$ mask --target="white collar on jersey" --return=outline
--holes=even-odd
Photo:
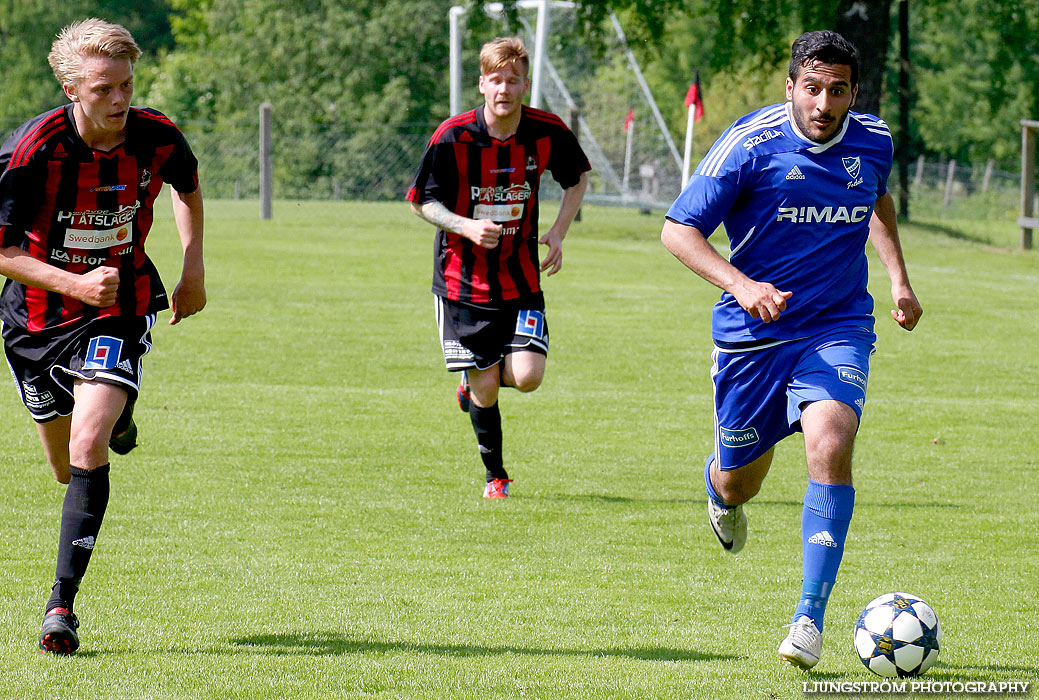
[[[814,153],[821,153],[841,142],[849,126],[851,119],[851,112],[847,114],[840,131],[824,144],[820,144],[810,139],[801,132],[798,128],[792,112],[792,102],[786,102],[786,110],[791,128],[795,135],[801,139],[806,143],[812,145],[807,149]]]

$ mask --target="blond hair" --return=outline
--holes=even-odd
[[[483,76],[503,68],[507,65],[515,63],[521,64],[525,75],[529,72],[529,56],[520,37],[499,37],[483,45],[480,52],[480,69]]]
[[[112,24],[97,18],[89,18],[71,24],[63,28],[52,45],[48,60],[56,78],[63,85],[76,84],[83,76],[82,68],[84,59],[92,56],[105,57],[118,60],[127,59],[133,66],[141,55],[141,51],[129,31],[120,25]]]

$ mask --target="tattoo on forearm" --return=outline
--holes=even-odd
[[[422,218],[429,222],[449,231],[460,234],[464,225],[468,219],[449,210],[446,206],[439,202],[433,201],[422,205],[420,209]]]

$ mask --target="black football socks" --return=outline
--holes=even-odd
[[[106,464],[93,470],[87,470],[74,466],[70,467],[71,476],[63,504],[56,573],[56,581],[45,611],[58,607],[64,607],[71,612],[79,585],[86,570],[108,504],[110,489],[109,473],[111,467]]]
[[[481,458],[485,467],[487,482],[496,479],[508,479],[507,473],[503,466],[501,419],[498,402],[489,407],[480,407],[472,400],[469,413],[474,432],[476,436]]]

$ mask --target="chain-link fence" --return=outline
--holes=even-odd
[[[1016,219],[1020,202],[1020,173],[997,169],[993,161],[980,164],[961,163],[951,160],[928,161],[919,157],[909,168],[909,181],[911,212],[912,216],[933,219],[950,219],[995,221]],[[889,186],[893,194],[898,195],[898,184],[894,173]]]
[[[329,124],[303,132],[291,130],[279,125],[275,116],[272,139],[274,196],[283,199],[331,199],[374,200],[401,199],[406,192],[435,124]],[[259,194],[259,151],[258,122],[227,125],[187,122],[180,125],[200,163],[200,175],[207,197],[228,199],[257,198]]]
[[[404,196],[436,123],[326,125],[307,134],[289,132],[279,126],[275,117],[273,144],[274,195],[283,199],[393,200]],[[993,163],[971,164],[952,161],[916,159],[909,168],[909,183],[914,212],[929,217],[976,218],[1016,211],[1019,204],[1020,173],[996,168]],[[223,126],[190,122],[180,124],[200,162],[201,175],[208,198],[257,198],[259,189],[258,123]],[[657,172],[651,164],[643,163],[632,172],[629,198],[618,198],[605,177],[593,177],[587,201],[657,207],[675,197],[678,186],[669,171]],[[551,178],[545,178],[543,196],[559,196]],[[894,195],[898,192],[897,173],[893,172],[889,188]],[[623,153],[603,152],[610,161],[623,157]],[[622,164],[613,164],[614,175],[621,171]],[[588,145],[587,137],[580,135],[583,147]]]
[[[437,123],[367,124],[325,123],[300,132],[280,124],[275,114],[272,143],[274,196],[280,199],[333,200],[402,200]],[[1001,221],[1015,221],[1020,204],[1020,173],[996,168],[993,163],[971,164],[942,160],[914,159],[908,174],[913,218]],[[179,123],[200,163],[200,174],[207,199],[255,199],[259,192],[259,144],[258,121],[249,123],[221,124],[188,121]],[[678,186],[668,168],[655,169],[650,161],[634,167],[628,196],[619,197],[613,180],[623,167],[623,150],[615,146],[600,149],[613,171],[613,177],[594,172],[586,201],[657,209],[666,205],[677,193]],[[558,198],[560,191],[549,176],[543,183],[543,197]],[[889,190],[898,197],[897,174],[893,172]],[[586,149],[590,146],[589,135],[579,134]],[[10,123],[4,131],[5,137],[16,125]],[[569,123],[570,114],[560,116]]]

